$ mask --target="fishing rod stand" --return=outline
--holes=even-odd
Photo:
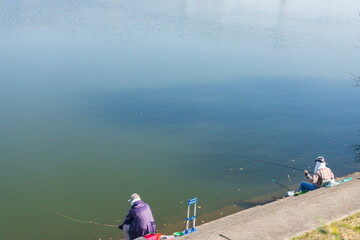
[[[197,198],[192,199],[188,200],[188,209],[187,214],[186,229],[184,233],[185,234],[189,234],[189,233],[197,231],[197,229],[195,227],[196,214],[196,210]],[[193,203],[194,205],[194,213],[193,217],[190,218],[190,208]],[[189,221],[192,220],[192,225],[193,225],[191,229],[189,229]]]

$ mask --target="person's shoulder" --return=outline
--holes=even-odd
[[[138,201],[136,202],[135,202],[131,208],[133,209],[137,209],[141,208],[145,206],[145,203],[142,201]]]
[[[143,208],[144,207],[150,209],[150,205],[144,202]]]
[[[332,170],[328,167],[326,167],[320,170],[324,171],[328,171],[332,172]]]

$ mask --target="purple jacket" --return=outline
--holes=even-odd
[[[150,233],[156,233],[156,227],[154,219],[150,208],[148,204],[147,204],[142,201],[138,201],[133,204],[126,217],[122,225],[130,225],[129,230],[130,240],[132,240],[138,237],[143,236]]]

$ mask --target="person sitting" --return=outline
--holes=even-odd
[[[302,192],[315,190],[320,187],[323,186],[333,179],[334,179],[334,175],[330,168],[326,167],[326,164],[324,156],[320,156],[315,160],[316,164],[314,171],[314,175],[312,176],[309,174],[307,170],[304,170],[305,175],[308,180],[312,182],[312,184],[306,182],[302,182],[298,191],[300,193]]]
[[[129,200],[131,207],[123,223],[124,224],[119,225],[119,229],[123,229],[125,237],[125,240],[132,240],[150,233],[156,233],[156,227],[152,212],[149,205],[143,202],[138,194],[134,193]]]

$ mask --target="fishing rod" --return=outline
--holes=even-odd
[[[90,220],[89,224],[91,225],[95,225],[109,227],[118,228],[119,226],[114,225],[104,224],[92,222]]]
[[[256,159],[246,158],[241,156],[229,154],[226,155],[234,157],[239,158],[250,161],[260,162],[273,165],[282,167],[289,168],[294,170],[301,171],[302,171],[303,173],[304,169],[302,169],[286,165],[281,164],[268,161]],[[311,172],[309,169],[308,172]]]
[[[288,190],[290,191],[294,191],[281,184],[273,179],[272,180],[273,182]]]
[[[84,223],[92,225],[95,225],[109,227],[118,228],[118,226],[114,225],[105,224],[93,222],[91,221],[87,221],[75,219],[60,213],[56,212],[54,212],[54,213],[70,220],[76,222],[80,223]]]

